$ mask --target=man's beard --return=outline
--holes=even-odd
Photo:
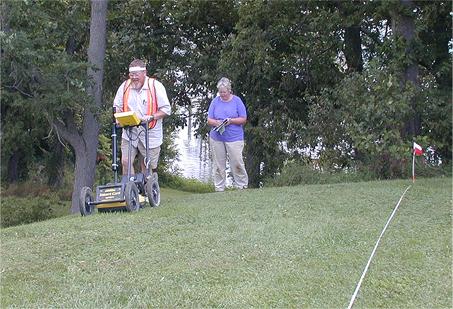
[[[141,89],[143,85],[142,85],[140,81],[132,81],[131,84],[132,88],[137,90]]]

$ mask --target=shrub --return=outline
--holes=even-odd
[[[289,186],[303,184],[324,184],[333,183],[352,182],[369,181],[383,178],[379,175],[374,173],[365,166],[361,168],[354,169],[332,170],[325,171],[317,170],[306,164],[307,163],[293,161],[286,164],[278,175],[271,178],[267,178],[264,182],[264,186]],[[451,164],[445,164],[438,166],[433,166],[424,162],[416,164],[416,177],[451,177],[452,173]],[[409,165],[405,168],[408,169],[405,174],[408,175],[412,173],[411,168]]]
[[[299,148],[303,149],[308,145],[330,168],[352,166],[360,163],[382,179],[411,177],[407,173],[408,157],[411,153],[413,137],[424,147],[430,146],[432,153],[443,162],[451,161],[452,116],[451,109],[451,91],[440,90],[434,77],[423,73],[419,75],[421,83],[416,87],[411,83],[401,84],[399,77],[399,66],[388,65],[377,60],[371,61],[361,74],[350,74],[333,88],[323,89],[319,95],[306,97],[310,105],[306,135],[300,139]],[[420,132],[415,133],[407,126],[416,116],[421,118]]]
[[[264,186],[289,186],[303,184],[326,184],[330,183],[353,182],[371,180],[375,178],[372,174],[364,172],[359,172],[354,170],[332,171],[323,171],[314,169],[305,163],[301,162],[288,162],[279,174],[271,178],[267,178],[264,182]]]
[[[37,197],[29,198],[8,196],[2,198],[0,209],[1,213],[0,220],[0,224],[2,228],[15,225],[26,224],[34,222],[41,221],[62,216],[63,213],[68,213],[69,205],[68,203],[61,202],[58,197],[51,198],[47,197]]]
[[[449,164],[445,164],[435,165],[429,164],[424,158],[416,161],[415,167],[415,171],[416,177],[427,177],[425,178],[434,177],[452,177],[452,166],[451,161]],[[412,173],[412,170],[409,172]]]
[[[66,201],[71,201],[72,195],[72,186],[65,186],[59,189],[52,189],[47,185],[43,184],[39,184],[31,182],[25,182],[21,183],[8,184],[2,183],[2,195],[3,197],[7,196],[24,197],[30,198],[35,197],[51,198],[55,195],[58,195],[59,199]]]
[[[194,179],[189,179],[179,176],[166,173],[160,173],[159,176],[159,182],[162,187],[166,187],[182,191],[198,193],[205,193],[214,192],[214,187],[210,184],[204,183],[198,180]]]

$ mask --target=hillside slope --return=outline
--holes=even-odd
[[[154,307],[274,307],[344,308],[348,303],[378,237],[404,190],[411,185],[384,237],[358,295],[354,308],[447,308],[452,304],[451,250],[451,178],[419,179],[414,185],[408,180],[270,188],[207,194],[181,194],[170,191],[163,197],[162,206],[155,209],[147,208],[135,213],[97,214],[89,217],[71,216],[1,230],[1,307],[135,308]]]

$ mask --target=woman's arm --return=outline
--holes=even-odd
[[[222,120],[219,120],[211,118],[208,117],[208,125],[215,127],[216,127],[222,123]]]
[[[232,124],[241,125],[245,124],[247,119],[246,117],[238,117],[234,118],[230,118],[228,124]]]

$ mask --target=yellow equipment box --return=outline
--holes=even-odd
[[[136,126],[140,124],[140,120],[136,114],[135,112],[131,111],[127,112],[125,112],[115,113],[114,116],[117,120],[119,124],[123,127],[128,126]]]

